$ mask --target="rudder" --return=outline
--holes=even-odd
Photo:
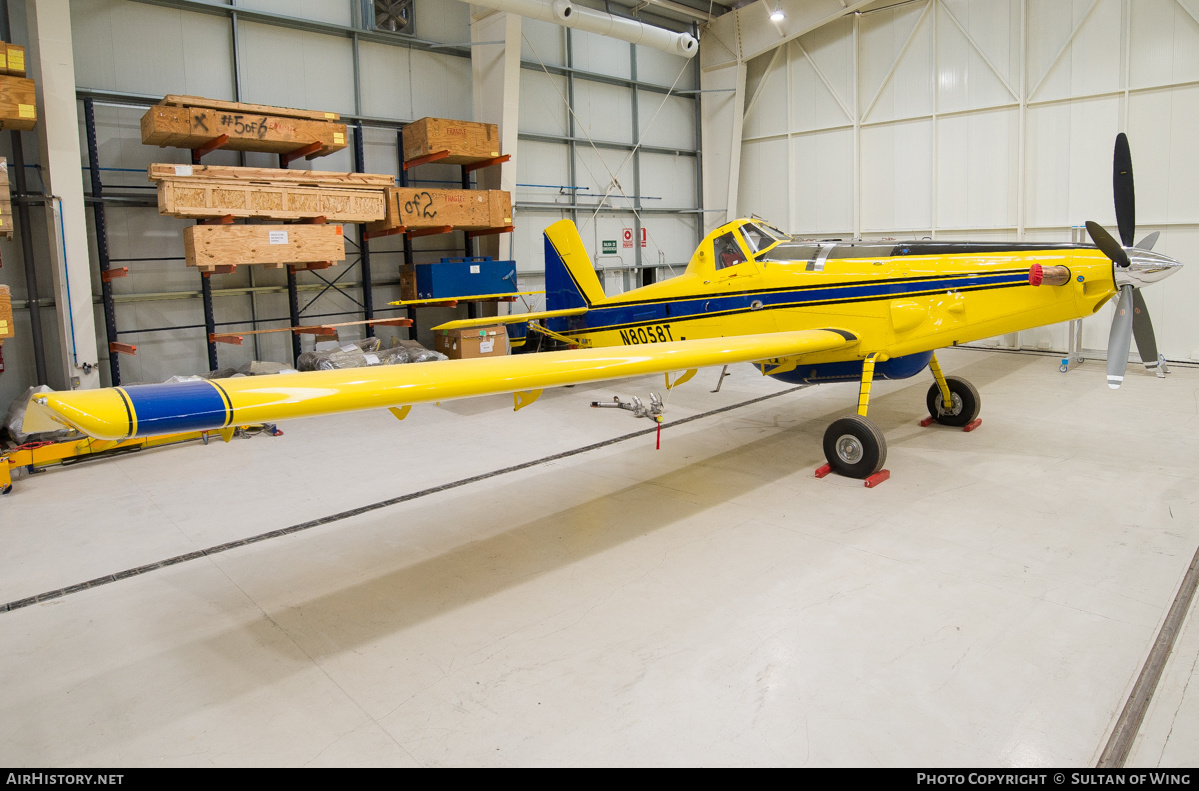
[[[563,219],[545,229],[545,281],[547,310],[588,307],[604,298],[603,288],[588,256],[580,236],[573,222]]]

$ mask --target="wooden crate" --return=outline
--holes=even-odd
[[[150,180],[158,182],[159,213],[182,218],[208,218],[226,216],[278,219],[302,219],[324,216],[328,221],[364,223],[385,218],[386,189],[395,179],[387,175],[257,168],[215,167],[153,164],[150,168]]]
[[[10,188],[6,158],[0,156],[0,235],[9,240],[14,238],[14,222],[12,210]]]
[[[381,190],[394,184],[395,179],[391,175],[348,172],[225,166],[185,165],[157,163],[149,165],[148,174],[151,181],[174,177],[192,177],[204,179],[266,184],[286,183],[299,185],[333,187],[347,189]]]
[[[251,113],[318,120],[339,120],[340,115],[334,112],[314,111],[310,110],[208,99],[209,98],[187,95],[167,95],[158,103],[163,105],[195,107],[204,107],[217,110],[234,112]]]
[[[0,73],[21,77],[26,76],[25,55],[25,49],[21,46],[0,42]]]
[[[37,119],[35,85],[33,79],[4,75],[0,75],[0,129],[24,131],[32,130],[36,126]]]
[[[279,268],[286,264],[345,260],[345,251],[342,227],[338,225],[298,224],[294,225],[235,225],[189,226],[184,229],[184,246],[187,265],[211,272],[217,266],[236,265],[263,265]]]
[[[455,164],[468,164],[501,156],[497,125],[490,124],[426,117],[403,127],[404,157],[406,161],[444,150],[452,152],[449,157],[436,160],[440,163]]]
[[[14,323],[11,302],[11,294],[8,286],[0,285],[0,340],[14,336]]]
[[[142,142],[148,145],[169,146],[193,150],[222,135],[229,135],[223,149],[277,153],[289,153],[313,144],[321,144],[315,156],[322,156],[346,148],[346,125],[337,121],[233,109],[239,107],[262,108],[258,105],[239,105],[235,103],[222,103],[230,108],[197,107],[161,104],[152,106],[141,119]]]
[[[427,190],[398,187],[388,189],[387,214],[383,220],[368,224],[367,233],[376,234],[401,228],[416,229],[450,226],[457,230],[482,230],[502,228],[512,225],[511,194],[500,190]]]

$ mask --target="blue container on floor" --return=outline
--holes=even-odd
[[[416,264],[417,299],[447,299],[476,296],[513,293],[517,291],[515,262],[511,260],[494,260],[490,257],[469,257],[465,258],[442,258],[438,264]]]

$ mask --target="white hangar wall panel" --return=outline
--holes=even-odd
[[[227,20],[218,17],[122,0],[72,0],[70,6],[77,85],[86,87],[150,95],[181,94],[232,100],[234,92],[231,30]]]
[[[748,63],[739,200],[741,214],[759,213],[804,236],[830,236],[1067,241],[1087,219],[1114,229],[1111,178],[1112,145],[1118,131],[1129,133],[1136,175],[1138,239],[1156,230],[1162,235],[1155,249],[1189,264],[1165,286],[1145,289],[1162,353],[1173,359],[1199,359],[1199,257],[1199,147],[1193,144],[1199,109],[1199,0],[921,0],[836,21]],[[1065,325],[1024,332],[992,342],[1064,351],[1067,335]],[[1105,350],[1112,307],[1084,321],[1084,347]]]

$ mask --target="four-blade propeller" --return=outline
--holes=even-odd
[[[1120,288],[1116,311],[1109,334],[1107,361],[1107,384],[1113,389],[1119,388],[1123,381],[1132,340],[1135,335],[1139,354],[1147,369],[1156,370],[1160,364],[1153,327],[1146,304],[1138,288],[1131,283],[1125,282]],[[1113,262],[1118,271],[1133,266],[1127,249],[1134,248],[1135,220],[1135,197],[1131,156],[1127,136],[1121,132],[1116,139],[1113,161],[1113,189],[1117,224],[1120,236],[1120,242],[1113,238],[1102,226],[1090,221],[1086,223],[1087,232],[1097,247]],[[1156,242],[1158,237],[1156,232],[1146,237],[1135,249],[1149,251]]]

